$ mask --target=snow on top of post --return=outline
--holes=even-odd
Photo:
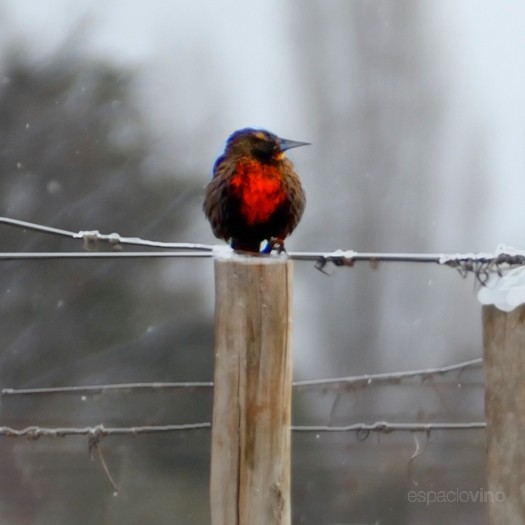
[[[485,286],[480,289],[478,293],[478,300],[484,305],[494,305],[500,310],[508,312],[525,303],[525,267],[521,267],[506,271],[503,275],[495,274],[491,276]]]
[[[493,305],[502,311],[509,312],[522,304],[525,304],[525,266],[520,266],[516,268],[502,270],[490,276],[488,280],[478,293],[478,300],[484,305]],[[503,255],[525,257],[525,252],[503,244],[498,246],[494,256],[497,257]]]

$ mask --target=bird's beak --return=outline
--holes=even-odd
[[[280,151],[283,152],[289,149],[307,145],[310,145],[310,143],[290,140],[284,139],[280,139],[279,146]]]

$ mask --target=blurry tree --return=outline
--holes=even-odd
[[[133,98],[133,75],[109,64],[91,61],[75,54],[55,56],[37,65],[15,53],[6,57],[0,79],[0,215],[75,230],[93,229],[161,240],[176,240],[185,229],[189,207],[200,193],[199,186],[172,173],[149,173],[154,146]],[[185,281],[183,262],[176,291],[166,285],[165,261],[92,261],[4,262],[0,276],[0,382],[2,387],[55,386],[114,382],[211,379],[212,320],[195,314],[201,299]],[[62,465],[68,446],[56,442],[42,450],[33,443],[0,443],[3,468],[0,477],[0,522],[72,523],[77,512],[83,523],[100,522],[114,513],[117,524],[129,509],[116,502],[110,510],[104,503],[111,489],[99,465],[93,469],[75,443],[77,452]],[[89,398],[82,403],[78,397],[48,396],[41,399],[8,398],[1,401],[2,424],[19,428],[27,425],[60,426],[161,424],[210,420],[210,396],[149,394]],[[118,448],[120,461],[113,460],[113,474],[128,494],[156,486],[156,497],[169,490],[165,505],[156,505],[151,522],[162,523],[177,513],[179,503],[186,508],[192,498],[185,500],[184,481],[171,474],[177,458],[195,462],[182,479],[191,480],[207,474],[208,441],[188,441],[183,448],[173,450],[174,436],[160,447],[154,437],[140,440],[142,448],[132,453],[125,439]],[[1,251],[74,251],[83,249],[78,242],[0,225]],[[142,466],[140,472],[129,476],[122,474],[126,460],[132,454]],[[178,483],[182,500],[173,499],[170,483]],[[46,514],[50,508],[62,508],[58,517]],[[58,461],[64,468],[49,471]],[[170,481],[162,483],[164,469]],[[206,491],[206,481],[198,485]]]
[[[296,37],[296,64],[312,127],[310,133],[316,152],[311,168],[314,176],[307,180],[308,209],[298,234],[306,250],[350,249],[377,252],[441,252],[449,248],[470,250],[474,226],[480,213],[468,195],[454,193],[469,186],[479,191],[484,182],[472,137],[478,137],[478,129],[463,138],[447,129],[452,121],[446,87],[431,18],[432,6],[415,0],[336,1],[328,3],[309,0],[290,10]],[[317,353],[299,363],[306,377],[357,374],[430,367],[481,355],[479,308],[470,286],[463,283],[456,274],[445,269],[420,265],[381,265],[374,269],[359,263],[350,271],[304,278],[305,267],[297,267],[296,278],[302,285],[303,310],[315,318],[298,337],[302,342],[317,341]],[[462,448],[473,443],[471,435],[442,435],[443,447],[434,458],[430,452],[416,464],[429,463],[412,477],[409,468],[412,443],[411,438],[383,439],[369,446],[354,445],[351,437],[340,437],[339,448],[320,440],[305,451],[295,479],[302,479],[313,495],[318,490],[328,490],[322,508],[306,497],[300,514],[306,517],[318,511],[329,522],[398,523],[420,523],[419,507],[407,504],[406,491],[431,479],[435,487],[480,487],[483,458],[483,434],[479,434],[472,456],[465,455]],[[342,424],[359,421],[395,420],[399,421],[472,420],[483,418],[482,388],[474,388],[470,395],[453,384],[447,389],[386,387],[317,398],[318,421]],[[449,136],[465,141],[459,164],[446,162],[458,154],[458,146]],[[461,481],[449,466],[452,461],[464,462]],[[480,521],[484,509],[471,505],[475,523]],[[464,218],[466,209],[471,221],[455,221],[452,229],[448,215]],[[453,179],[454,169],[461,186],[445,185]],[[319,465],[327,465],[331,454],[334,468],[323,470]],[[312,404],[302,407],[312,419]],[[335,465],[344,465],[339,476]],[[463,210],[447,206],[451,202]]]
[[[175,173],[170,177],[147,173],[148,156],[152,154],[151,144],[130,92],[132,76],[106,64],[92,63],[73,57],[39,65],[24,63],[11,56],[2,78],[0,93],[0,209],[3,215],[74,230],[98,229],[106,233],[113,231],[126,235],[146,235],[159,239],[175,239],[183,227],[185,210],[182,199],[200,191],[198,186],[180,182]],[[167,306],[159,303],[158,290],[163,284],[151,270],[137,275],[137,264],[99,263],[75,264],[55,263],[6,263],[2,276],[3,288],[0,303],[4,312],[2,381],[16,387],[35,379],[34,371],[25,366],[26,359],[34,366],[47,359],[49,349],[62,346],[65,360],[100,352],[113,343],[135,338],[159,322],[159,315]],[[81,249],[78,243],[3,226],[2,231],[3,250],[38,250]],[[60,330],[49,320],[60,312]],[[118,279],[110,272],[118,265]],[[29,326],[21,331],[25,321],[30,321]],[[173,211],[168,219],[164,211]]]

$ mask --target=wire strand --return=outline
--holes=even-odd
[[[383,382],[389,382],[396,383],[403,379],[420,377],[424,380],[456,371],[462,371],[468,368],[479,366],[484,362],[480,357],[471,360],[441,367],[416,370],[342,377],[324,379],[296,381],[292,383],[295,388],[302,389],[318,387],[336,386],[340,384],[364,387]],[[114,391],[147,390],[160,390],[164,389],[189,390],[209,389],[213,388],[213,382],[209,381],[201,382],[147,382],[75,386],[28,388],[3,388],[0,392],[2,396],[64,394],[106,393]]]
[[[486,428],[486,422],[465,422],[451,423],[445,422],[423,423],[392,423],[383,421],[379,421],[371,424],[359,423],[343,426],[292,426],[292,431],[299,432],[371,432],[390,433],[396,431],[421,432],[429,432],[437,430],[481,430]]]
[[[434,376],[446,374],[455,371],[461,371],[467,368],[479,366],[483,363],[482,357],[442,367],[389,373],[368,374],[355,376],[340,377],[334,378],[297,381],[292,384],[297,387],[311,387],[315,386],[322,387],[334,385],[358,386],[357,385],[367,386],[373,383],[384,382],[398,382],[403,379],[419,377],[424,381]]]
[[[212,426],[210,422],[188,424],[153,426],[113,427],[107,427],[101,424],[91,427],[58,427],[54,428],[34,426],[18,429],[7,426],[0,426],[0,436],[9,437],[24,437],[33,440],[43,437],[60,438],[68,436],[88,436],[92,439],[98,440],[110,436],[135,435],[208,429]],[[385,434],[397,431],[408,432],[428,432],[440,430],[482,430],[486,428],[486,422],[463,422],[405,423],[394,423],[383,421],[378,421],[370,424],[364,423],[357,423],[344,426],[302,426],[294,425],[290,427],[292,432],[310,432],[314,433],[337,432],[376,432]]]
[[[186,250],[184,251],[150,252],[122,252],[114,251],[89,253],[77,252],[40,252],[0,253],[0,260],[82,259],[180,257],[185,258],[212,257],[232,251],[223,245],[218,246],[196,243],[169,243],[142,239],[138,237],[124,237],[117,233],[103,234],[96,230],[89,230],[76,232],[0,216],[0,224],[64,237],[83,240],[85,248],[93,250],[105,245],[114,250],[124,245],[150,247],[172,250]],[[353,266],[355,262],[366,261],[374,266],[380,262],[434,263],[456,268],[463,277],[470,272],[475,274],[479,282],[485,283],[491,272],[500,272],[502,268],[521,266],[525,265],[525,252],[501,244],[494,253],[473,253],[453,254],[433,253],[429,254],[419,253],[386,253],[358,252],[351,250],[338,250],[326,252],[288,252],[287,255],[291,260],[315,262],[316,268],[326,274],[325,266],[330,263],[336,266]],[[272,255],[257,254],[258,256],[267,257]]]
[[[99,425],[92,427],[66,427],[50,428],[35,426],[31,426],[21,429],[17,429],[7,426],[0,426],[0,436],[13,437],[26,437],[29,439],[38,439],[41,437],[60,437],[86,435],[95,438],[100,438],[115,435],[132,435],[156,433],[184,431],[206,429],[211,428],[211,423],[207,422],[199,423],[174,425],[152,426],[114,427],[106,427],[103,425]]]

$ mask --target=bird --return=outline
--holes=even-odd
[[[223,154],[218,157],[213,166],[213,176],[205,191],[203,210],[215,236],[228,242],[235,251],[251,254],[271,252],[276,247],[280,252],[285,251],[284,241],[298,225],[305,209],[306,197],[299,178],[291,161],[286,157],[285,152],[290,149],[311,144],[281,138],[275,134],[263,129],[244,128],[233,132],[227,140]]]

